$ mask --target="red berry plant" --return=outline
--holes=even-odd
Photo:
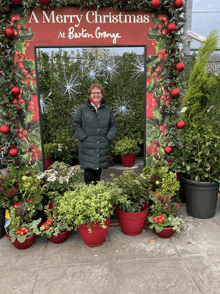
[[[26,49],[34,36],[30,29],[25,29],[25,24],[28,20],[25,14],[25,9],[19,6],[15,10],[5,3],[3,10],[0,14],[0,18],[4,16],[5,22],[1,22],[1,26],[2,33],[0,36],[1,47],[0,72],[1,77],[0,82],[1,91],[0,104],[2,111],[1,116],[2,120],[0,130],[2,159],[4,158],[2,163],[8,166],[17,166],[18,169],[21,165],[34,166],[35,170],[40,171],[42,168],[41,141],[39,138],[40,129],[39,120],[39,114],[37,95],[36,73],[34,60],[29,59],[26,55]],[[3,31],[8,28],[13,32],[13,36],[9,38]],[[30,152],[34,145],[35,153],[30,156]],[[22,3],[14,2],[14,6]],[[28,3],[27,8],[32,3]]]
[[[151,28],[147,34],[152,41],[152,45],[155,49],[155,56],[148,55],[147,66],[147,82],[146,86],[147,98],[146,121],[146,165],[151,165],[165,160],[166,153],[165,149],[171,152],[170,148],[166,148],[169,144],[169,133],[176,133],[177,137],[179,135],[175,126],[181,114],[182,98],[186,90],[186,86],[183,81],[184,59],[184,55],[180,52],[178,44],[182,42],[181,34],[180,31],[185,21],[186,20],[179,15],[186,10],[182,6],[178,9],[174,5],[174,1],[170,1],[166,4],[161,2],[161,6],[159,6],[157,13],[155,13],[152,19],[155,25],[155,28]]]

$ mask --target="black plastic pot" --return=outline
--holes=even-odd
[[[5,231],[4,227],[5,223],[5,210],[1,205],[0,208],[0,238],[1,238],[5,235]]]
[[[209,182],[198,182],[187,179],[185,177],[181,176],[182,180],[184,184],[184,188],[186,200],[187,211],[190,216],[197,218],[204,219],[208,219],[214,217],[216,211],[217,201],[218,199],[219,183],[215,183],[213,184]]]

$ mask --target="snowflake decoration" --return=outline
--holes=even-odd
[[[98,70],[96,69],[96,65],[95,68],[90,70],[87,74],[88,79],[90,79],[92,81],[97,81],[97,77],[101,75],[99,73],[98,75]]]
[[[130,101],[130,100],[126,102],[124,97],[124,102],[125,103],[121,104],[121,101],[117,101],[115,102],[113,107],[114,115],[121,114],[123,115],[121,116],[126,116],[129,111],[131,113],[134,114],[134,111],[130,110],[128,106],[128,105]]]
[[[137,79],[141,73],[144,73],[144,62],[143,57],[139,57],[136,59],[137,63],[137,64],[131,62],[131,64],[133,64],[136,68],[137,69],[133,69],[133,73],[132,78],[135,77],[137,77],[134,79]]]
[[[64,80],[65,80],[65,84],[63,86],[65,89],[64,96],[67,92],[71,98],[71,95],[75,93],[76,94],[81,92],[76,91],[75,88],[80,85],[82,84],[77,82],[77,77],[73,78],[72,75],[69,80],[65,77]]]
[[[107,79],[110,77],[111,80],[113,75],[116,71],[118,63],[115,63],[114,59],[112,58],[110,59],[109,57],[109,59],[102,61],[101,69],[103,77],[104,76],[106,76],[106,79],[104,83],[107,84],[108,84]]]
[[[81,105],[75,105],[71,110],[70,115],[71,113],[71,117],[74,117],[77,111],[80,106]]]
[[[44,94],[40,94],[40,108],[42,112],[42,114],[46,114],[47,112],[47,105],[50,104],[51,104],[51,99],[49,97],[52,93],[51,91],[46,98],[44,98]]]

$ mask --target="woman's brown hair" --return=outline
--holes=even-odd
[[[103,87],[99,84],[97,83],[95,83],[91,85],[88,91],[89,98],[91,96],[91,92],[94,87],[95,89],[95,87],[100,89],[101,91],[102,96],[104,96],[104,91]]]

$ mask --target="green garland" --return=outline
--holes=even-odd
[[[103,7],[113,7],[114,9],[131,10],[138,9],[152,13],[157,16],[160,15],[167,15],[168,19],[168,23],[172,23],[176,25],[177,32],[173,31],[172,33],[160,34],[158,28],[153,30],[152,40],[157,39],[157,48],[165,48],[167,56],[162,65],[167,68],[166,73],[166,78],[159,83],[161,88],[153,93],[156,100],[162,95],[162,89],[166,89],[168,93],[175,88],[180,89],[180,94],[178,98],[171,98],[169,106],[163,106],[162,112],[166,115],[166,124],[168,128],[165,135],[169,137],[172,132],[176,132],[174,119],[178,119],[181,106],[181,99],[183,96],[184,85],[181,85],[181,72],[174,70],[176,63],[184,61],[184,56],[178,48],[177,43],[182,43],[182,37],[180,31],[184,27],[185,18],[180,17],[181,13],[185,12],[185,8],[176,8],[174,4],[176,0],[160,0],[160,6],[156,9],[152,9],[152,0],[109,0],[95,1],[69,0],[50,0],[49,6],[40,4],[40,0],[22,0],[21,4],[15,5],[12,0],[0,0],[0,86],[1,88],[0,107],[2,111],[1,118],[10,128],[10,133],[1,137],[2,148],[4,145],[4,153],[5,163],[19,166],[23,164],[21,156],[17,158],[13,158],[8,155],[8,149],[19,145],[21,141],[16,134],[19,114],[17,110],[12,103],[13,97],[11,90],[13,86],[18,86],[19,78],[13,71],[14,62],[13,59],[13,40],[8,39],[2,32],[10,26],[10,13],[15,7],[20,7],[25,14],[29,14],[35,6],[41,7],[45,10],[48,6],[52,8],[59,7],[78,7],[80,10],[84,8],[93,9],[99,9]],[[159,58],[151,58],[149,55],[148,66],[152,65],[152,69],[157,63]],[[151,127],[156,130],[157,126],[150,121],[147,128],[151,134]],[[165,137],[160,145],[165,147]],[[160,148],[160,159],[164,151]],[[155,160],[147,162],[147,164],[154,164]],[[158,25],[158,20],[154,18],[156,24]],[[159,120],[159,124],[164,123]]]

